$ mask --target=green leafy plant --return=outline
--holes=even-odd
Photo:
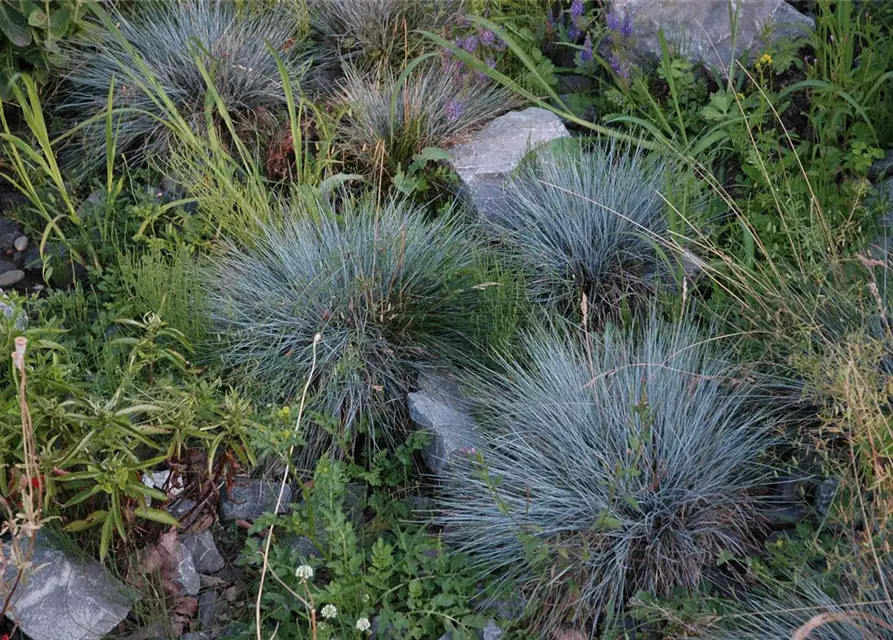
[[[13,97],[9,85],[14,75],[18,73],[28,73],[41,86],[50,79],[51,72],[56,70],[64,60],[63,45],[80,34],[86,28],[84,0],[3,0],[0,4],[0,97],[7,101]]]
[[[476,610],[473,603],[486,601],[490,584],[481,585],[476,572],[469,570],[467,559],[453,552],[422,526],[378,520],[364,528],[362,514],[367,502],[364,495],[350,490],[364,485],[348,485],[354,474],[343,462],[323,458],[318,464],[311,488],[305,489],[304,502],[290,515],[266,518],[254,524],[257,531],[275,524],[277,538],[270,555],[271,576],[262,597],[264,637],[275,627],[282,638],[362,638],[373,625],[376,633],[390,633],[406,638],[433,638],[449,632],[455,638],[473,639],[491,616]],[[376,463],[375,479],[362,471],[362,477],[373,481],[377,491],[368,500],[382,509],[394,504],[394,497],[381,499],[385,492],[396,487],[385,479],[392,473]],[[248,563],[259,564],[258,540],[248,539]],[[403,464],[390,462],[383,466],[395,471]],[[403,453],[411,452],[419,443],[408,443]]]

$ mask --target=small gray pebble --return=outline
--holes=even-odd
[[[7,271],[3,273],[0,273],[0,288],[11,287],[21,282],[25,277],[25,273],[21,270],[15,270]]]
[[[15,239],[14,243],[14,247],[16,251],[21,252],[25,251],[28,246],[29,241],[28,237],[23,235]]]

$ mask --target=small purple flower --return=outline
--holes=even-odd
[[[583,15],[584,11],[583,4],[583,0],[573,0],[573,2],[570,11],[571,18],[574,26],[579,26],[579,20]]]
[[[495,42],[496,38],[494,33],[490,30],[483,30],[480,34],[480,39],[482,43],[486,46],[493,46]]]
[[[586,63],[591,62],[593,58],[593,51],[592,46],[591,35],[587,33],[580,56],[581,62]]]
[[[627,63],[617,52],[613,52],[609,58],[610,65],[614,72],[621,77],[628,80],[630,76],[630,69]]]
[[[495,69],[496,65],[496,61],[495,60],[492,56],[488,56],[485,61],[486,65],[491,69]]]
[[[549,27],[554,30],[557,23],[557,19],[550,8],[547,12],[547,22]]]
[[[629,12],[624,12],[623,20],[621,26],[620,33],[622,37],[627,38],[631,36],[633,31],[631,19]]]
[[[501,38],[496,38],[495,47],[496,50],[500,51],[504,51],[507,47],[507,43]]]
[[[472,446],[464,446],[459,448],[459,452],[463,455],[470,457],[476,455],[476,448]]]
[[[461,48],[470,53],[473,53],[477,49],[479,42],[477,35],[471,35],[462,42]]]
[[[457,101],[450,101],[445,108],[445,115],[448,121],[452,123],[457,121],[461,117],[463,109],[462,104]]]
[[[486,84],[489,80],[489,78],[485,72],[478,70],[476,70],[473,75],[475,81],[481,84]]]
[[[571,26],[568,31],[568,36],[571,41],[576,41],[580,34],[580,30],[575,26]]]
[[[611,10],[607,15],[607,25],[608,29],[612,31],[619,32],[622,26],[621,19],[617,12],[615,10]]]

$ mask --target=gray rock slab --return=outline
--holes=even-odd
[[[462,196],[471,203],[481,216],[489,219],[498,218],[504,204],[504,188],[510,176],[528,151],[557,139],[569,137],[569,133],[559,117],[550,111],[535,107],[531,107],[520,111],[511,111],[491,121],[467,142],[455,146],[448,150],[451,157],[450,163],[460,177]]]
[[[177,574],[176,579],[183,588],[186,594],[191,595],[197,595],[201,586],[201,580],[194,563],[192,553],[180,542],[176,558],[177,564],[176,570]]]
[[[468,410],[468,404],[455,381],[442,374],[424,373],[419,380],[419,390],[408,395],[408,407],[410,417],[417,427],[432,434],[434,439],[421,452],[426,465],[437,475],[447,469],[454,457],[470,455],[480,444],[478,426]]]
[[[11,607],[7,614],[31,640],[98,640],[114,629],[130,612],[130,602],[125,587],[115,579],[97,561],[80,559],[68,552],[56,548],[43,536],[38,535],[31,558],[32,569],[26,581],[16,590]],[[11,563],[5,570],[3,577],[7,582],[15,576],[16,568]]]
[[[868,174],[868,178],[873,181],[880,180],[885,178],[893,174],[893,149],[889,149],[886,153],[885,157],[877,160],[871,165]]]
[[[231,521],[239,519],[244,520],[252,520],[264,514],[275,510],[280,488],[280,483],[261,480],[254,480],[238,479],[231,488],[228,496],[225,492],[221,492],[221,516],[223,520]],[[284,513],[292,501],[292,490],[290,485],[286,485],[278,513]]]
[[[814,30],[814,21],[783,0],[722,0],[612,0],[612,10],[630,15],[633,28],[631,49],[638,58],[655,60],[661,58],[661,47],[658,32],[662,29],[669,44],[683,56],[695,63],[702,62],[725,71],[735,59],[744,54],[750,59],[773,43],[785,39],[795,39],[807,35]],[[737,34],[733,36],[730,3],[737,20]]]
[[[222,570],[225,566],[225,560],[217,549],[211,530],[205,530],[195,533],[188,533],[180,535],[180,543],[191,553],[196,570],[199,574],[212,575]]]
[[[506,634],[501,628],[497,626],[493,620],[490,620],[486,626],[481,631],[481,636],[482,640],[499,640]]]

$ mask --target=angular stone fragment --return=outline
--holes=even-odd
[[[569,133],[559,117],[550,111],[535,107],[531,107],[524,110],[509,112],[491,121],[468,142],[454,146],[449,151],[452,166],[460,177],[464,197],[472,203],[480,215],[489,219],[497,218],[504,203],[504,188],[511,174],[528,151],[556,139],[569,137]]]
[[[620,15],[628,14],[632,27],[630,51],[637,57],[658,60],[661,56],[661,46],[658,32],[662,30],[670,46],[693,63],[702,62],[725,71],[743,53],[751,60],[775,41],[796,39],[814,31],[814,20],[802,14],[784,0],[722,0],[613,0],[612,9]],[[733,34],[731,15],[735,15],[737,33]]]
[[[225,562],[217,548],[210,530],[205,530],[195,533],[187,533],[180,536],[181,544],[188,549],[192,556],[196,571],[200,574],[212,575],[222,570],[225,566]]]
[[[27,636],[34,640],[98,640],[114,629],[130,612],[130,603],[125,587],[111,576],[99,563],[93,560],[83,560],[66,551],[54,547],[46,537],[38,534],[31,558],[32,568],[25,582],[16,589],[11,606],[7,614]],[[5,582],[13,581],[17,568],[9,561],[2,577]],[[8,548],[0,549],[8,561]]]
[[[240,519],[245,520],[253,520],[265,513],[273,512],[276,508],[280,487],[280,483],[261,480],[254,480],[238,479],[231,488],[228,495],[222,491],[220,502],[222,519],[228,521]],[[278,512],[282,513],[286,511],[292,500],[292,488],[286,484]]]
[[[423,374],[419,379],[419,391],[408,394],[408,404],[410,417],[419,429],[429,432],[435,437],[422,451],[423,460],[432,471],[438,474],[446,469],[454,457],[471,455],[479,445],[478,426],[468,410],[467,403],[455,381],[440,374]]]

